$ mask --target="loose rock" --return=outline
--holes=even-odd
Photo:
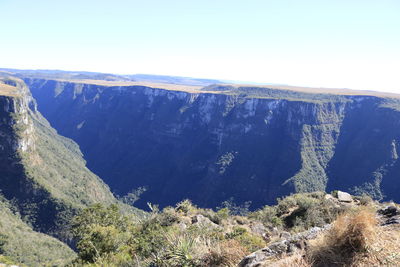
[[[349,193],[341,191],[338,191],[337,196],[338,194],[338,200],[341,202],[345,202],[349,203],[353,201],[353,199],[351,195]]]

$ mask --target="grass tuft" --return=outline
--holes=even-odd
[[[309,257],[314,266],[355,266],[356,262],[358,262],[360,258],[368,257],[375,242],[376,242],[378,229],[375,213],[369,208],[364,207],[355,211],[351,211],[339,216],[333,225],[333,227],[323,236],[316,240],[309,252]]]

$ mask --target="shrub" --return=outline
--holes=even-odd
[[[259,249],[265,246],[265,241],[260,237],[248,232],[245,228],[239,227],[235,227],[232,232],[226,234],[225,237],[227,239],[233,239],[237,241],[245,248],[249,251],[254,251]]]
[[[108,226],[92,225],[90,232],[87,233],[81,237],[77,244],[78,253],[81,259],[86,262],[95,262],[99,258],[105,255],[115,253],[125,244],[128,239],[126,235],[122,233],[117,229],[113,226]]]
[[[228,239],[232,239],[241,235],[245,234],[248,231],[244,228],[240,227],[235,227],[232,232],[228,233],[226,233],[225,237]]]
[[[226,208],[222,208],[217,211],[217,216],[221,221],[227,219],[229,217],[230,211],[229,209],[225,207]]]
[[[102,255],[102,256],[97,258],[96,263],[93,265],[89,265],[82,263],[77,264],[77,266],[91,266],[95,267],[99,266],[108,266],[129,267],[140,267],[145,266],[137,259],[132,259],[132,257],[128,251],[124,251],[120,252],[107,254]]]
[[[72,228],[72,232],[75,238],[80,239],[84,235],[90,232],[93,225],[105,226],[112,226],[116,227],[119,231],[125,231],[128,227],[129,223],[126,217],[122,215],[117,205],[112,205],[105,207],[100,204],[95,204],[81,211],[78,215],[74,217],[71,224]]]
[[[302,231],[311,227],[324,225],[331,222],[342,212],[344,208],[337,206],[332,202],[323,198],[323,193],[319,192],[313,192],[315,193],[299,194],[295,194],[282,199],[278,199],[278,205],[276,206],[277,212],[277,216],[283,220],[287,228],[292,228],[296,231]]]
[[[283,223],[281,219],[277,216],[277,209],[276,207],[268,206],[264,206],[263,208],[250,214],[249,213],[249,217],[257,220],[261,222],[266,226],[281,226]]]
[[[359,199],[361,205],[366,206],[367,206],[373,202],[373,199],[371,198],[372,197],[366,194],[364,194],[360,196]]]
[[[175,210],[171,207],[167,207],[165,208],[164,208],[162,213],[158,214],[157,219],[159,222],[161,226],[172,226],[174,223],[179,222],[179,216]]]
[[[141,257],[146,258],[151,256],[166,246],[166,242],[165,235],[166,229],[164,229],[156,218],[151,218],[134,227],[132,231],[131,236],[129,243],[132,247],[132,250]]]
[[[98,258],[111,253],[115,253],[128,242],[129,238],[128,230],[130,225],[126,217],[122,215],[116,205],[110,205],[109,207],[105,207],[100,204],[96,204],[81,211],[78,215],[73,218],[72,225],[72,232],[77,243],[78,254],[83,262],[95,262]]]
[[[186,199],[177,204],[175,210],[184,214],[187,215],[190,213],[191,213],[195,212],[197,208],[194,206],[190,200]]]

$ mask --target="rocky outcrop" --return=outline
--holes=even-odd
[[[280,236],[281,240],[275,242],[269,243],[267,247],[256,251],[247,256],[239,263],[239,267],[276,266],[272,263],[278,259],[293,255],[296,251],[303,255],[309,247],[309,241],[315,239],[325,232],[330,230],[332,228],[332,224],[328,224],[322,227],[314,227],[304,232],[296,234],[291,234],[287,232],[280,232]],[[383,227],[389,227],[400,224],[400,209],[395,204],[385,205],[375,203],[378,207],[376,214],[379,225]],[[327,195],[329,199],[349,208],[354,208],[360,204],[353,201],[349,202],[347,197],[345,202],[335,198],[330,195]],[[395,227],[394,229],[399,229]]]
[[[314,227],[304,232],[293,235],[286,236],[286,239],[272,243],[265,248],[258,250],[247,256],[239,263],[239,267],[254,267],[258,266],[269,258],[278,256],[283,255],[289,255],[293,253],[297,250],[304,250],[307,245],[307,241],[317,238],[318,235],[325,231],[330,229],[331,225],[327,225],[323,227]]]
[[[396,224],[400,224],[400,208],[399,208],[394,205],[390,205],[377,211],[380,216],[381,225],[383,226]]]
[[[197,214],[191,218],[192,225],[195,225],[201,228],[207,228],[209,229],[220,228],[218,225],[213,222],[208,218],[200,214]]]

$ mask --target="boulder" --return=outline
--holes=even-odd
[[[353,198],[352,197],[349,193],[341,191],[337,191],[338,199],[340,202],[346,202],[348,203],[353,202]]]
[[[193,216],[191,219],[192,224],[201,227],[205,227],[218,228],[219,226],[213,222],[208,218],[200,214]]]

